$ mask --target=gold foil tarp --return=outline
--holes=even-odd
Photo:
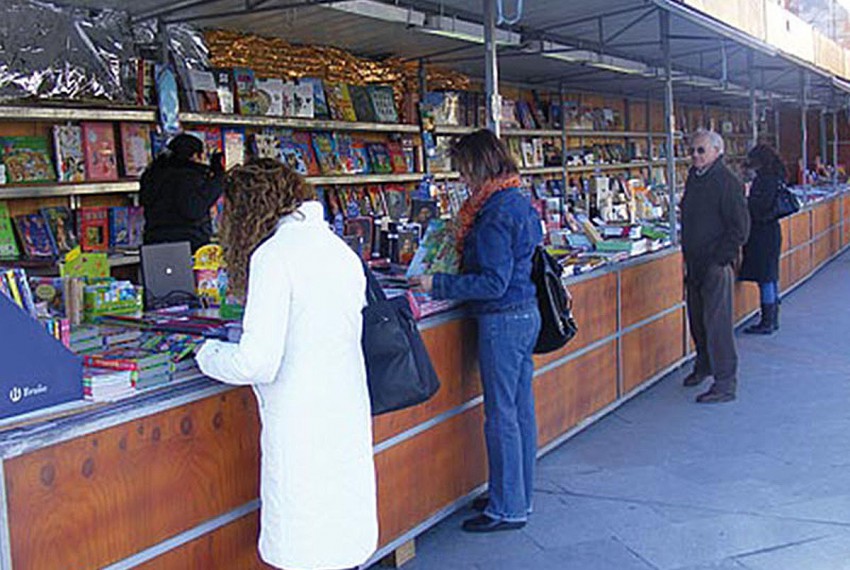
[[[278,77],[286,79],[297,79],[303,77],[317,77],[328,81],[362,85],[379,83],[392,85],[399,110],[405,93],[419,93],[419,64],[415,61],[406,61],[400,58],[389,58],[379,61],[359,57],[339,48],[324,46],[305,46],[291,44],[280,38],[270,38],[224,30],[207,30],[204,35],[209,51],[211,64],[215,67],[250,67],[258,77]],[[426,67],[428,90],[468,90],[471,82],[466,76],[450,70]]]

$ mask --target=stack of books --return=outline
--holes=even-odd
[[[132,378],[132,372],[127,370],[115,370],[86,367],[83,374],[83,390],[85,399],[97,402],[106,402],[115,401],[133,395],[135,391]]]
[[[131,373],[132,386],[138,390],[169,382],[171,378],[171,353],[157,353],[139,348],[123,347],[95,353],[84,356],[84,364],[89,367],[105,369],[116,371],[126,371]]]

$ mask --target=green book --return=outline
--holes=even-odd
[[[9,260],[18,259],[20,253],[16,241],[7,204],[4,202],[0,202],[0,259]]]
[[[0,137],[0,150],[6,171],[7,179],[9,184],[36,182],[54,182],[56,177],[50,157],[48,140],[44,137],[22,136],[13,136],[11,137]]]

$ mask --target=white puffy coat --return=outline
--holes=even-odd
[[[206,342],[196,358],[201,369],[208,376],[229,384],[252,385],[258,402],[261,422],[261,525],[259,552],[266,563],[289,570],[319,570],[349,568],[364,563],[376,548],[378,538],[375,475],[372,448],[370,407],[361,345],[362,323],[361,311],[365,303],[365,276],[357,256],[327,227],[319,202],[306,202],[294,214],[284,217],[274,235],[256,249],[251,258],[243,337],[238,344],[215,341]]]

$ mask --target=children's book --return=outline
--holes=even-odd
[[[233,68],[233,77],[234,89],[236,97],[236,106],[240,115],[260,115],[260,98],[257,90],[255,77],[253,70],[246,68]]]
[[[355,112],[357,120],[361,122],[376,122],[376,115],[372,105],[372,101],[369,94],[367,86],[349,85],[348,89]]]
[[[29,276],[29,283],[35,302],[45,304],[49,316],[66,317],[65,292],[65,278],[51,277]]]
[[[18,237],[25,255],[29,259],[37,260],[52,259],[57,255],[57,250],[50,229],[45,220],[40,214],[30,214],[14,217],[15,227],[18,233]]]
[[[391,157],[386,145],[382,143],[372,143],[367,145],[367,148],[370,159],[371,171],[377,174],[388,174],[393,172]]]
[[[403,174],[410,172],[405,154],[401,143],[397,142],[390,142],[386,146],[390,157],[392,173]]]
[[[348,87],[345,83],[325,83],[326,91],[325,93],[332,118],[336,120],[342,121],[357,122],[357,116],[351,98]]]
[[[54,150],[56,158],[57,178],[59,182],[85,182],[85,158],[83,150],[83,136],[81,127],[74,125],[55,125],[53,129]]]
[[[88,207],[77,210],[77,225],[80,243],[83,251],[88,252],[107,252],[109,245],[109,232],[108,207]]]
[[[188,79],[190,90],[189,102],[191,110],[201,112],[219,112],[221,109],[219,102],[218,89],[214,73],[209,71],[201,70],[190,70],[188,72]]]
[[[359,138],[352,138],[349,149],[350,155],[354,165],[354,172],[359,173],[366,174],[371,172],[370,160],[367,147],[365,141]]]
[[[48,226],[54,239],[58,254],[64,255],[79,245],[74,226],[74,221],[70,208],[63,206],[42,208],[40,211]]]
[[[384,123],[398,123],[399,119],[395,101],[394,91],[391,86],[385,85],[372,85],[368,87],[369,94],[374,112],[376,121]]]
[[[313,95],[313,102],[314,112],[313,116],[318,119],[327,119],[331,118],[330,111],[328,105],[322,80],[318,78],[306,77],[299,80],[300,84],[306,84],[311,86]]]
[[[314,118],[315,114],[315,103],[314,86],[309,83],[305,83],[303,80],[293,85],[292,89],[291,110],[291,116],[299,118]]]
[[[332,175],[344,172],[343,167],[337,149],[333,134],[325,132],[317,132],[312,134],[312,142],[315,153],[316,159],[319,165],[321,173],[325,175]]]
[[[412,198],[410,220],[420,225],[424,232],[432,221],[439,218],[439,214],[437,201],[433,199]]]
[[[130,230],[129,207],[113,207],[108,210],[109,232],[109,244],[111,249],[130,247]]]
[[[120,127],[122,152],[124,171],[125,176],[133,178],[141,176],[144,171],[152,160],[152,152],[150,130],[150,126],[145,124],[137,123],[127,123],[121,122]]]
[[[381,190],[380,186],[373,185],[368,187],[366,192],[370,201],[372,210],[376,217],[383,217],[387,215],[387,209],[383,194]]]
[[[337,133],[335,136],[337,148],[337,152],[345,173],[354,174],[360,174],[369,172],[369,162],[365,144],[361,139],[353,139],[348,133]]]
[[[86,178],[90,181],[112,181],[118,179],[117,157],[113,123],[85,122],[82,123],[86,169]]]
[[[410,209],[410,203],[408,193],[403,186],[389,185],[384,188],[384,200],[386,207],[386,211],[391,220],[397,222],[407,217]]]
[[[186,134],[192,135],[200,139],[204,144],[206,161],[209,162],[214,153],[224,153],[221,127],[215,126],[196,126],[190,131],[185,131]]]
[[[280,160],[301,174],[307,176],[315,176],[321,173],[313,148],[310,133],[301,131],[282,135],[280,141],[280,149],[281,155]]]
[[[0,202],[0,259],[5,260],[13,260],[18,258],[20,254],[16,241],[14,233],[11,219],[7,204],[4,202]]]
[[[398,263],[405,265],[409,265],[412,261],[415,254],[419,246],[420,238],[420,231],[418,227],[403,227],[398,230]]]
[[[257,99],[259,108],[259,114],[270,116],[285,116],[287,108],[284,104],[284,83],[282,79],[278,78],[265,78],[256,80]]]
[[[10,137],[0,137],[0,155],[6,171],[6,178],[8,183],[46,182],[55,181],[56,177],[48,150],[48,141],[45,137],[22,136],[12,136]]]
[[[225,169],[228,170],[235,166],[244,164],[245,160],[245,133],[244,129],[238,128],[226,128],[222,132],[225,160]]]
[[[140,206],[129,206],[129,248],[138,248],[143,244],[144,224],[144,209]]]
[[[280,155],[279,142],[279,137],[273,133],[255,133],[249,136],[251,156],[255,158],[266,158],[279,159]]]
[[[407,278],[424,274],[445,273],[459,273],[459,261],[455,246],[456,241],[454,228],[443,220],[433,220],[426,231],[406,273]]]

